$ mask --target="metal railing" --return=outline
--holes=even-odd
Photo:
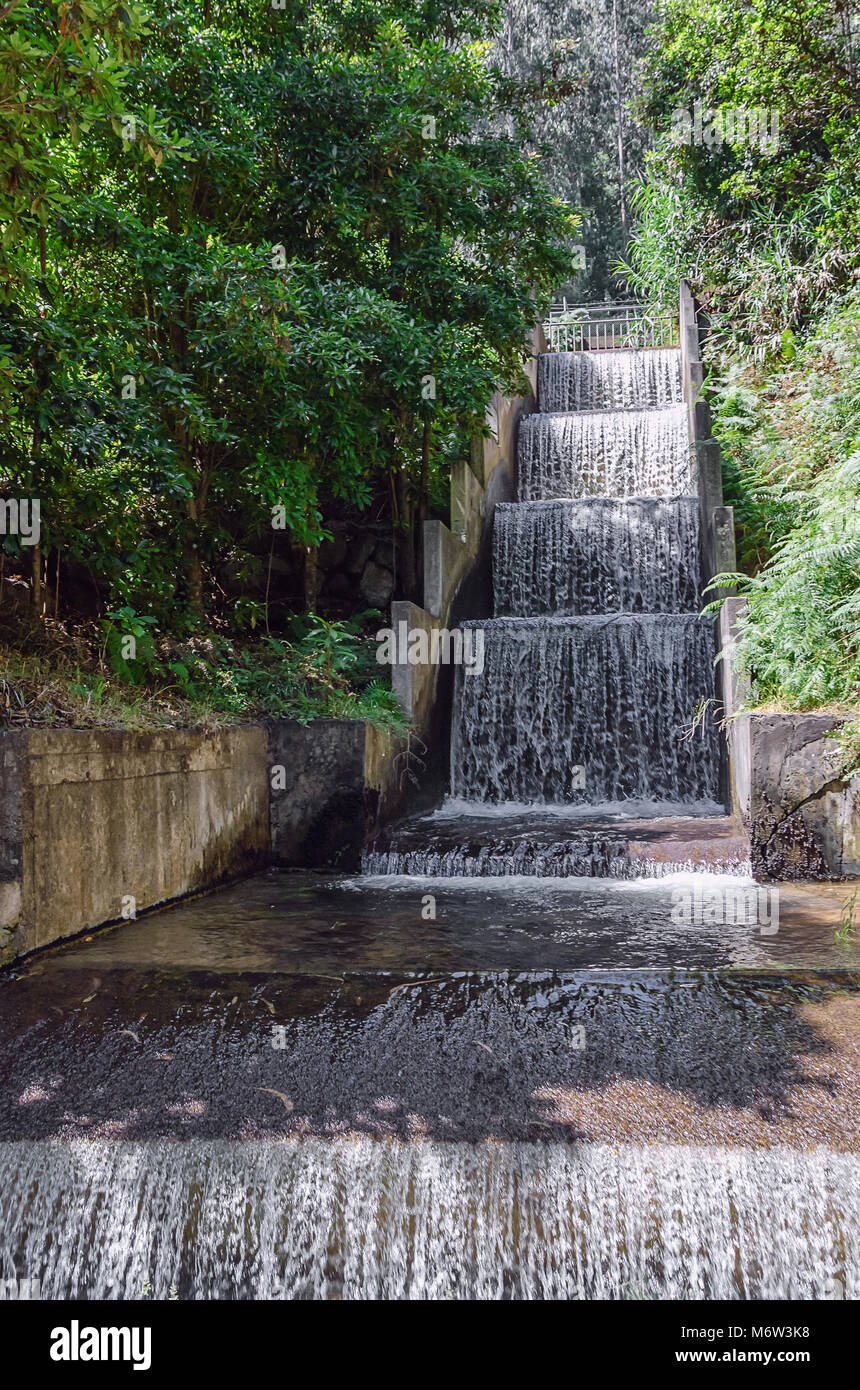
[[[679,343],[679,330],[677,314],[651,306],[627,302],[570,303],[565,298],[553,303],[544,324],[549,351],[601,351],[621,349],[647,349],[677,347]]]

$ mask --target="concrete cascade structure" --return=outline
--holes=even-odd
[[[445,753],[453,683],[450,666],[404,661],[392,667],[393,688],[413,731],[405,740],[360,720],[277,721],[213,731],[171,730],[148,732],[36,728],[0,732],[0,965],[75,934],[212,887],[266,865],[356,868],[367,845],[406,802],[433,804],[448,789]],[[591,630],[591,618],[557,614],[600,614],[609,572],[627,544],[619,513],[688,556],[673,583],[696,578],[693,552],[699,545],[702,582],[735,569],[733,510],[723,504],[719,446],[711,434],[700,348],[703,327],[688,285],[682,282],[673,379],[681,389],[659,378],[666,352],[636,351],[631,379],[599,367],[614,350],[549,355],[543,327],[535,325],[525,371],[532,389],[524,398],[494,397],[488,411],[489,437],[475,440],[470,460],[453,467],[450,524],[425,522],[423,605],[393,602],[391,624],[431,634],[458,625],[466,613],[484,613],[470,623],[489,634],[488,660],[504,667],[503,633],[518,623],[580,646]],[[749,861],[739,831],[747,828],[752,869],[762,880],[860,877],[860,779],[846,781],[832,733],[840,722],[830,715],[739,712],[746,694],[728,659],[743,601],[729,595],[714,631],[726,659],[718,664],[717,697],[725,715],[726,771],[718,794],[732,814],[723,821],[629,823],[612,833],[598,820],[574,842],[556,842],[549,828],[533,842],[519,826],[504,854],[540,860],[543,872],[625,873],[683,864],[735,871]],[[609,467],[650,466],[651,453],[631,436],[637,405],[644,416],[685,412],[692,452],[690,477],[670,480],[667,501],[642,499],[641,477],[619,503]],[[694,623],[695,596],[682,587],[662,599],[631,560],[627,588],[647,594],[644,611],[625,614],[630,598],[619,591],[611,631],[630,632],[644,652],[646,628],[670,634]],[[457,873],[499,871],[500,854],[470,828],[434,850],[440,865],[458,864]],[[408,873],[428,857],[406,836],[370,850],[367,865]],[[516,502],[520,423],[530,415],[524,451],[540,485],[535,499]],[[523,616],[492,619],[493,521],[500,503],[495,570],[506,579],[502,610]],[[554,556],[554,579],[519,553],[533,543]],[[615,549],[598,556],[588,526],[602,526]],[[627,772],[606,769],[603,794],[625,789]],[[488,799],[499,800],[520,785],[509,768]],[[462,726],[485,746],[481,707]],[[546,399],[537,408],[538,366]],[[620,382],[631,399],[611,399]],[[580,359],[573,373],[561,358]],[[510,684],[496,679],[500,699]],[[529,749],[516,754],[530,768]]]

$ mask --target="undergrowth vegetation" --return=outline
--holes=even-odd
[[[58,623],[35,624],[29,619],[10,625],[8,616],[0,626],[0,726],[207,727],[265,716],[294,718],[304,723],[321,716],[363,718],[382,728],[405,733],[405,722],[389,685],[380,679],[373,640],[362,631],[368,619],[380,615],[366,612],[347,622],[328,622],[311,614],[294,620],[289,637],[264,634],[251,645],[213,634],[176,641],[160,634],[127,608],[100,622],[67,629]],[[135,635],[136,658],[129,663],[123,655],[123,640]]]
[[[748,613],[740,634],[739,655],[756,703],[781,702],[800,709],[857,702],[860,687],[860,296],[857,290],[823,317],[790,359],[765,368],[730,360],[714,386],[715,431],[724,448],[726,500],[735,506],[740,573],[735,576],[738,591],[748,599]]]
[[[641,110],[657,135],[635,203],[639,221],[629,250],[628,281],[641,297],[675,305],[679,278],[688,277],[709,321],[706,384],[722,449],[726,501],[735,507],[739,573],[726,577],[748,601],[735,652],[749,683],[748,705],[806,710],[826,708],[845,716],[850,759],[860,764],[860,743],[853,720],[860,696],[860,182],[859,67],[850,6],[829,0],[668,0],[652,33]]]

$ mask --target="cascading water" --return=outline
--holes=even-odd
[[[657,1148],[552,1143],[414,1144],[357,1139],[244,1142],[73,1143],[0,1146],[0,1209],[21,1222],[22,1237],[6,1255],[10,1274],[23,1271],[40,1281],[42,1297],[129,1298],[271,1298],[788,1299],[842,1297],[860,1284],[860,1199],[855,1158],[822,1150],[803,1155],[787,1150],[760,1152],[664,1146]]]
[[[698,511],[677,350],[548,354],[538,364],[542,412],[521,421],[518,458],[519,502],[497,507],[492,558],[496,618],[462,625],[482,633],[483,669],[457,672],[451,746],[451,794],[466,803],[595,806],[626,801],[720,812],[720,748],[713,719],[699,717],[715,697],[713,624],[699,619],[701,580]]]
[[[535,414],[521,421],[518,460],[520,502],[526,503],[546,499],[596,496],[620,498],[651,497],[676,497],[693,491],[686,407],[673,406],[660,409],[605,412],[586,411],[572,414]]]
[[[112,996],[103,979],[70,982],[74,1006],[57,1007],[55,1028],[80,1026],[87,1055],[77,1086],[73,1067],[14,1065],[13,1134],[26,1105],[29,1137],[0,1145],[0,1279],[38,1281],[44,1298],[824,1298],[860,1285],[860,1164],[848,1153],[793,1147],[711,1148],[695,1120],[716,1103],[742,1126],[765,1124],[756,1106],[787,1106],[807,1036],[767,1028],[724,1058],[712,1039],[736,1040],[739,1008],[708,1014],[673,973],[701,955],[702,928],[664,931],[669,885],[596,885],[579,916],[562,901],[577,875],[622,880],[686,871],[748,875],[747,847],[719,820],[720,752],[713,721],[695,718],[714,692],[712,625],[698,619],[701,583],[699,524],[676,351],[550,354],[539,360],[541,414],[522,422],[518,502],[496,508],[494,541],[495,618],[466,625],[483,638],[482,669],[457,672],[451,742],[451,801],[435,819],[437,839],[423,825],[365,854],[363,880],[337,880],[323,919],[327,944],[338,929],[336,967],[312,955],[293,1007],[265,973],[267,931],[288,936],[300,970],[311,892],[279,923],[266,884],[265,911],[239,934],[273,998],[248,999],[243,983],[207,974],[202,1032],[170,1013],[169,1043],[147,1033],[156,1001],[143,994],[105,1004],[103,1048],[80,1009]],[[535,917],[545,916],[553,949],[585,951],[586,973],[620,942],[625,963],[653,967],[656,952],[670,953],[671,977],[635,987],[629,1038],[613,981],[591,990],[581,973],[558,981],[552,962],[507,981],[479,973],[496,960],[487,936],[524,937],[546,957]],[[427,923],[416,904],[440,903],[433,973],[392,983],[388,929],[395,890],[414,904],[397,908],[402,951],[426,953]],[[747,916],[706,929],[717,963],[770,964],[769,941],[752,935]],[[366,886],[384,968],[346,976],[367,924],[343,904]],[[451,912],[452,882],[399,881],[386,902],[375,875],[445,875],[472,880],[471,902]],[[624,1127],[630,1117],[679,1126],[659,1133],[696,1133],[697,1147],[662,1141],[646,1147]],[[481,876],[517,908],[512,926],[495,907],[480,916]],[[748,1084],[736,1057],[771,1056],[779,1059]],[[478,922],[463,962],[451,946],[464,918]],[[169,1081],[139,1085],[150,1053]],[[467,1007],[439,1014],[452,979]],[[678,1018],[693,1018],[691,1055],[679,1045]],[[713,1078],[694,1042],[701,1032],[715,1058]],[[117,973],[110,989],[132,990],[135,971]],[[713,1144],[754,1142],[729,1136],[721,1125]],[[125,1104],[114,1063],[124,1057]],[[642,803],[662,820],[635,820]],[[249,1034],[241,1010],[266,1030]],[[39,1106],[59,1105],[55,1125]],[[296,1122],[288,1137],[269,1127]],[[232,1001],[220,1015],[210,997]],[[219,939],[217,961],[233,959]]]
[[[480,624],[484,634],[484,670],[460,680],[452,747],[452,794],[469,802],[599,804],[630,800],[694,805],[715,797],[719,784],[719,748],[713,722],[698,735],[691,726],[693,712],[707,689],[705,682],[714,656],[711,630],[693,614],[621,614],[608,617],[497,619]]]
[[[538,365],[538,395],[542,412],[558,412],[589,410],[640,410],[681,404],[683,400],[680,354],[676,348],[644,351],[575,352],[548,353],[541,356]]]
[[[646,499],[621,502],[609,498],[584,501],[547,501],[529,505],[499,504],[494,514],[493,565],[495,616],[578,616],[610,612],[689,613],[696,611],[701,588],[698,502],[686,497],[670,502]]]

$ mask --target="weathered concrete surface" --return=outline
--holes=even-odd
[[[265,860],[268,850],[268,763],[265,731],[259,726],[205,732],[173,730],[141,733],[103,730],[36,729],[0,735],[3,790],[11,799],[3,817],[1,916],[0,963],[102,923],[141,910],[250,871]]]
[[[21,915],[23,836],[21,815],[23,770],[26,750],[25,735],[16,731],[0,736],[0,965],[15,954],[15,934]]]
[[[542,325],[537,323],[530,336],[530,357],[524,365],[524,373],[532,390],[524,397],[507,398],[497,391],[488,405],[486,417],[491,436],[473,439],[470,461],[460,460],[452,466],[450,492],[450,527],[437,520],[425,521],[423,537],[424,569],[423,608],[396,602],[392,607],[392,624],[408,610],[411,623],[428,631],[454,621],[451,610],[466,578],[477,568],[488,564],[489,539],[495,502],[513,499],[519,419],[536,408],[537,357],[548,347]],[[438,670],[432,666],[417,667],[393,684],[400,704],[421,736],[431,731],[431,717],[438,686]]]
[[[764,714],[752,712],[738,716],[736,736],[739,745],[744,745],[750,768],[748,816],[754,873],[763,878],[791,880],[860,876],[860,778],[847,782],[842,775],[843,761],[836,741],[826,735],[842,722],[832,715],[795,713]]]
[[[397,808],[407,776],[408,755],[404,741],[363,721],[344,719],[319,719],[309,728],[290,720],[272,722],[269,728],[268,756],[271,784],[271,853],[275,863],[288,866],[357,868],[365,838]]]
[[[739,626],[746,612],[746,600],[735,596],[726,597],[719,612],[718,647],[721,657],[718,666],[723,703],[728,755],[728,800],[733,814],[748,824],[749,816],[751,775],[749,729],[748,721],[738,715],[749,694],[749,682],[736,670],[736,648]]]

